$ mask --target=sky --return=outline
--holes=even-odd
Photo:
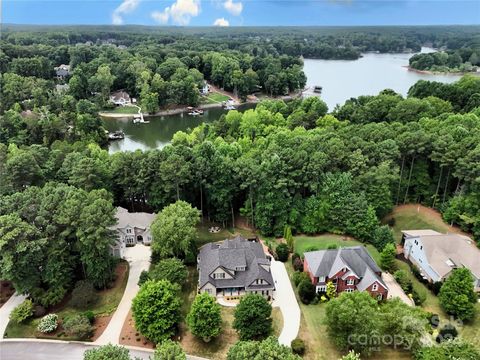
[[[1,1],[2,23],[33,24],[109,24],[120,25],[124,24],[196,26],[320,26],[345,25],[349,26],[362,25],[433,25],[456,24],[480,24],[480,0],[318,0],[314,1],[298,0],[282,0],[278,1],[264,0],[5,0]]]

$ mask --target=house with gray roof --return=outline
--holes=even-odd
[[[199,280],[198,289],[200,293],[206,292],[214,296],[225,297],[232,297],[244,295],[248,293],[253,293],[260,294],[267,298],[271,298],[275,289],[270,266],[271,257],[265,254],[263,246],[257,241],[251,241],[239,236],[233,239],[228,239],[218,243],[210,243],[201,247],[197,258],[199,275]]]
[[[422,276],[427,280],[431,282],[439,282],[444,281],[451,274],[454,269],[464,267],[470,270],[474,278],[474,290],[480,293],[480,251],[469,237],[459,234],[443,234],[433,230],[406,230],[402,231],[403,253],[406,259],[410,260],[414,265],[418,267]]]
[[[117,257],[124,258],[124,251],[127,246],[134,246],[138,243],[142,243],[146,245],[150,245],[152,241],[152,236],[150,231],[150,227],[156,215],[144,212],[135,212],[131,213],[126,209],[118,206],[116,213],[117,223],[114,227],[118,235],[116,243],[112,247],[112,254]]]
[[[381,270],[367,251],[364,246],[355,246],[351,247],[314,251],[304,253],[304,270],[309,276],[318,293],[322,293],[326,292],[328,282],[332,282],[335,286],[337,293],[359,291],[367,291],[374,297],[379,300],[386,299],[388,295],[388,288],[381,277]]]

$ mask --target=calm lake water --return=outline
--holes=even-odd
[[[307,86],[312,87],[318,85],[323,87],[321,97],[332,111],[336,104],[342,104],[349,98],[364,95],[375,95],[384,89],[389,88],[405,96],[409,88],[417,81],[421,79],[450,83],[459,79],[460,75],[434,75],[422,74],[407,70],[408,60],[413,54],[365,54],[361,59],[349,61],[343,60],[320,60],[304,59],[304,70],[307,77]],[[170,143],[175,132],[195,127],[200,123],[213,121],[226,111],[222,109],[208,109],[203,116],[194,117],[184,114],[147,118],[151,122],[147,124],[133,124],[132,120],[122,119],[108,119],[104,121],[106,129],[110,131],[123,130],[126,135],[125,139],[111,142],[109,149],[110,152],[154,149],[161,148]],[[430,52],[432,49],[424,48],[421,52]],[[251,107],[251,105],[239,109],[241,110]]]

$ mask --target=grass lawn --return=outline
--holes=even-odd
[[[112,288],[104,290],[98,292],[99,298],[97,302],[91,309],[86,309],[94,312],[95,316],[111,316],[116,309],[124,293],[128,278],[128,262],[122,261],[117,266],[117,280]],[[37,332],[36,329],[40,319],[32,319],[23,324],[15,324],[12,322],[9,323],[5,332],[5,337],[12,338],[55,338],[63,340],[78,340],[74,338],[70,338],[59,329],[54,335],[44,335]],[[60,321],[68,317],[76,314],[85,312],[87,310],[79,310],[70,306],[68,300],[64,305],[60,305],[55,309],[48,312],[58,314]]]
[[[229,98],[229,96],[220,93],[214,92],[210,93],[208,93],[210,94],[202,99],[204,99],[204,103],[211,104],[216,103],[220,103],[228,100]]]
[[[351,238],[343,236],[331,234],[323,234],[316,236],[295,236],[295,252],[301,255],[310,248],[314,248],[317,250],[322,250],[327,249],[329,245],[336,245],[340,247],[364,245],[367,249],[370,254],[377,263],[379,263],[380,255],[377,249],[373,245],[369,244],[365,244]]]
[[[112,109],[105,109],[101,111],[107,113],[122,114],[137,114],[139,109],[133,106],[119,106]]]

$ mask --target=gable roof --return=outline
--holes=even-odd
[[[114,101],[119,101],[123,99],[127,101],[130,101],[130,96],[126,91],[120,90],[118,91],[112,92],[110,95],[110,99]]]
[[[401,232],[407,237],[415,237],[433,235],[442,235],[442,234],[436,231],[429,229],[423,229],[419,230],[402,230]]]
[[[126,209],[121,207],[117,207],[116,217],[117,219],[117,223],[115,226],[116,229],[124,228],[128,226],[146,229],[148,229],[155,218],[156,214],[152,214],[143,212],[137,212],[131,213]]]
[[[425,254],[430,265],[442,278],[448,274],[454,267],[465,267],[469,269],[475,277],[480,278],[480,251],[473,243],[471,239],[466,236],[458,234],[439,234],[435,235],[425,235],[419,237],[423,247]]]
[[[273,280],[271,272],[264,269],[261,265],[271,264],[265,254],[261,244],[257,242],[249,241],[238,235],[236,238],[223,241],[219,243],[210,243],[201,247],[199,253],[199,287],[202,288],[205,284],[210,283],[218,288],[240,287],[253,288],[273,288]],[[234,275],[232,279],[214,279],[209,275],[220,267],[224,269],[229,273]],[[262,279],[270,285],[251,284],[257,279]],[[245,271],[235,271],[239,267],[244,267]]]
[[[357,289],[361,283],[362,287],[366,288],[375,281],[379,282],[382,286],[388,289],[386,285],[376,273],[381,273],[381,270],[367,251],[364,246],[355,246],[336,249],[322,250],[309,252],[305,252],[304,256],[310,270],[314,277],[332,277],[342,269],[347,268],[351,274],[353,274],[362,279],[357,286]]]

